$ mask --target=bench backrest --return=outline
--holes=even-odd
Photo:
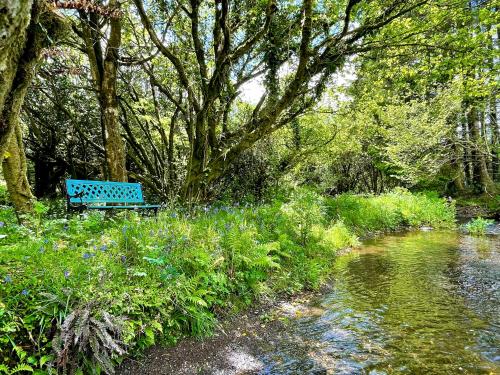
[[[144,203],[141,183],[135,183],[114,182],[104,181],[80,180],[68,179],[66,182],[66,187],[68,198],[70,203]]]

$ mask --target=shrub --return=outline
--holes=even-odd
[[[470,234],[476,236],[482,236],[486,234],[487,227],[495,222],[492,220],[484,219],[480,217],[475,219],[474,219],[469,222],[462,227]]]

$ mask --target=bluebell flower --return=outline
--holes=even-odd
[[[7,283],[12,283],[12,279],[10,275],[6,275],[4,278],[4,282]]]
[[[45,244],[49,243],[49,240],[48,239],[44,239],[43,241]]]
[[[89,253],[84,253],[83,256],[84,259],[88,259],[94,256],[95,256],[95,254]]]
[[[126,261],[126,256],[124,255],[121,256],[121,260],[124,264]]]
[[[64,272],[64,277],[67,278],[70,276],[70,271],[66,270]]]
[[[29,292],[27,289],[23,289],[21,293],[22,293],[22,295],[26,296],[30,293]]]
[[[104,252],[108,249],[108,246],[106,245],[102,245],[100,248],[101,251]]]
[[[96,250],[97,250],[97,246],[95,245],[93,245],[93,249]]]
[[[0,228],[5,226],[5,223],[2,221],[0,221]]]

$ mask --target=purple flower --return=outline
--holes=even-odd
[[[96,255],[92,253],[84,253],[83,256],[84,259],[88,259]]]
[[[64,272],[64,277],[67,278],[70,276],[70,271],[66,270]]]
[[[4,227],[5,225],[6,224],[2,221],[0,221],[0,228]]]
[[[4,282],[7,283],[12,283],[12,279],[10,275],[6,275],[4,278]]]
[[[106,245],[102,245],[100,248],[101,251],[104,252],[108,249],[108,246]]]
[[[124,264],[126,261],[126,256],[124,255],[121,256],[121,260]]]
[[[27,289],[23,289],[21,293],[23,294],[21,295],[28,296],[29,292]]]

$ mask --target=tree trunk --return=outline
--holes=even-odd
[[[3,2],[0,6],[0,161],[2,160],[9,144],[10,136],[14,128],[13,123],[9,121],[11,112],[16,112],[19,95],[17,92],[16,87],[22,91],[22,76],[18,74],[20,61],[25,53],[25,48],[27,40],[28,27],[30,24],[33,6],[33,0],[21,0],[10,2]]]
[[[27,163],[22,140],[22,133],[19,122],[17,122],[14,131],[9,140],[6,157],[4,159],[2,164],[4,177],[6,181],[8,191],[12,202],[17,212],[29,212],[32,208],[33,197],[27,177]]]
[[[126,158],[125,147],[120,132],[119,109],[117,95],[117,77],[119,50],[121,43],[121,20],[113,17],[110,21],[110,34],[107,45],[106,54],[104,61],[101,91],[102,101],[102,115],[106,136],[106,158],[109,176],[112,181],[127,181]],[[115,7],[117,3],[116,1],[110,1],[110,7]]]
[[[477,190],[482,193],[484,192],[491,193],[495,192],[495,185],[488,172],[486,160],[482,146],[483,140],[480,136],[480,121],[477,109],[473,106],[468,109],[467,118],[470,131],[470,136],[472,144],[472,150],[471,154],[473,166],[473,182]]]
[[[492,145],[491,149],[492,153],[492,176],[494,181],[500,181],[500,134],[498,120],[496,105],[496,96],[492,95],[490,99],[490,110],[489,123],[492,136]]]
[[[463,168],[465,176],[464,181],[467,188],[473,185],[472,159],[473,158],[472,153],[471,140],[468,122],[467,120],[467,116],[464,116],[462,122],[462,141],[464,145],[463,152]]]
[[[32,80],[43,49],[58,39],[64,29],[64,24],[61,17],[51,11],[45,1],[37,0],[32,2],[21,1],[17,18],[12,18],[7,26],[11,25],[18,34],[13,36],[11,41],[7,40],[6,50],[0,49],[0,95],[0,161],[5,157],[3,164],[3,170],[8,190],[17,211],[25,212],[31,208],[32,195],[27,176],[27,166],[22,139],[22,129],[19,121],[20,113],[28,87]],[[0,20],[6,16],[0,12]],[[5,58],[4,53],[10,54]]]
[[[127,181],[126,158],[125,146],[121,136],[119,116],[119,105],[117,95],[117,78],[119,51],[121,44],[121,18],[112,16],[109,21],[110,28],[105,53],[103,53],[101,46],[100,20],[96,14],[87,15],[80,10],[80,17],[82,21],[82,31],[81,35],[84,41],[93,79],[101,109],[101,121],[105,153],[106,169],[105,174],[108,179],[115,181]],[[110,9],[118,9],[118,2],[113,0],[109,2]]]

